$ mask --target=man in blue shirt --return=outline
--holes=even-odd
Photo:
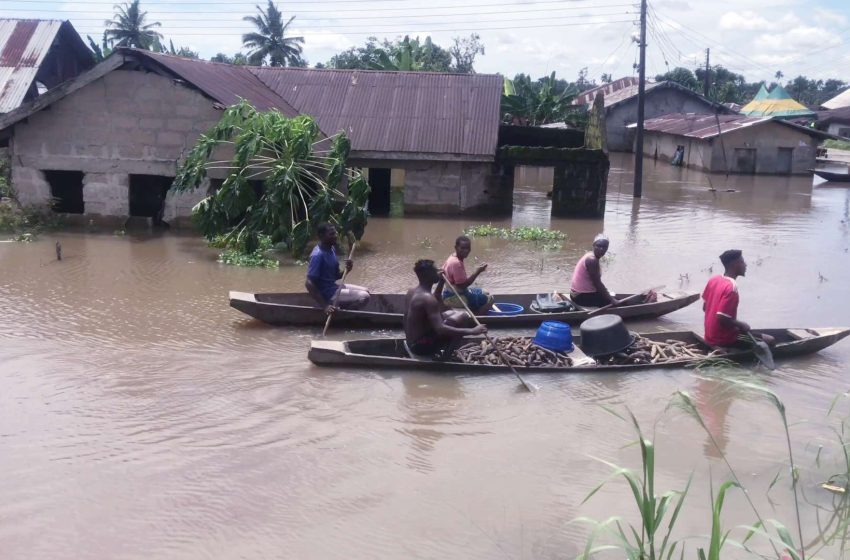
[[[317,227],[318,243],[310,255],[305,286],[308,292],[328,314],[332,313],[338,308],[356,309],[366,305],[370,298],[370,293],[366,288],[350,284],[343,284],[337,297],[337,291],[339,287],[336,282],[344,275],[340,269],[336,251],[338,236],[334,224],[322,223]],[[346,271],[351,271],[354,263],[349,259],[345,260]]]

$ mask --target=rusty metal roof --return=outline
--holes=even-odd
[[[35,79],[41,64],[51,47],[63,24],[61,20],[42,20],[0,19],[0,113],[8,112],[21,104]]]
[[[314,116],[322,130],[328,134],[345,131],[352,141],[352,150],[362,152],[445,154],[489,159],[494,157],[497,146],[503,78],[497,75],[445,74],[441,73],[251,67],[250,71],[302,113]]]
[[[604,94],[607,106],[607,99],[618,91],[631,86],[635,87],[634,92],[637,93],[638,77],[632,76],[627,76],[585,91],[579,94],[573,101],[573,105],[587,105],[592,104],[596,96],[600,92]]]
[[[645,120],[644,127],[646,131],[659,132],[675,135],[701,139],[710,138],[733,131],[771,121],[771,118],[757,117],[749,117],[742,115],[724,115],[684,113],[673,113],[656,118]],[[633,124],[629,128],[637,126]]]
[[[300,114],[289,103],[265,85],[245,66],[211,62],[158,53],[137,49],[121,48],[120,51],[125,54],[132,54],[155,63],[197,88],[211,98],[226,106],[236,104],[240,98],[247,100],[259,110],[277,109],[285,115],[291,117]]]
[[[769,117],[751,117],[743,115],[679,113],[673,113],[663,116],[646,120],[644,124],[645,131],[662,133],[699,139],[708,139],[720,135],[770,122],[795,129],[808,135],[820,138],[827,138],[832,136],[808,127],[804,127],[785,120]],[[627,128],[635,128],[637,124],[631,124]]]

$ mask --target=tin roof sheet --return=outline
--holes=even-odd
[[[836,96],[827,101],[822,106],[827,109],[837,109],[845,107],[850,107],[850,87],[848,89]]]
[[[330,135],[343,130],[350,136],[353,150],[367,152],[425,153],[493,157],[497,148],[503,78],[497,75],[314,69],[251,67],[250,71],[298,110],[316,118],[322,130]]]
[[[8,112],[21,104],[35,77],[41,64],[51,47],[57,34],[64,23],[59,20],[0,19],[0,113]]]
[[[600,92],[604,94],[607,103],[608,97],[625,88],[635,86],[634,94],[637,94],[638,77],[634,76],[627,76],[585,91],[579,94],[573,101],[573,105],[587,105],[592,104],[596,96]]]
[[[724,115],[684,113],[674,113],[646,120],[644,124],[644,129],[653,132],[658,132],[700,139],[705,139],[771,121],[770,117],[749,117],[742,115]],[[637,126],[633,124],[630,128]]]
[[[223,105],[232,105],[238,102],[240,98],[248,101],[259,110],[277,109],[285,115],[291,117],[300,114],[296,109],[264,84],[245,66],[211,62],[158,53],[137,49],[119,49],[123,52],[132,53],[153,61],[197,88]]]

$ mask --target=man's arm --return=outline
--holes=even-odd
[[[593,257],[585,260],[585,265],[597,293],[601,294],[607,298],[609,302],[615,305],[619,303],[619,301],[611,295],[607,288],[601,280],[601,271],[598,258]]]
[[[324,308],[326,312],[331,313],[334,309],[330,302],[328,302],[318,289],[312,280],[308,276],[305,282],[305,287],[307,291],[313,298],[317,302],[320,307]]]
[[[717,313],[717,318],[719,323],[726,328],[734,328],[744,333],[748,332],[752,329],[747,323],[733,318],[722,313]]]
[[[438,335],[446,337],[455,336],[463,336],[481,334],[486,333],[486,327],[479,325],[473,328],[460,328],[446,325],[441,314],[438,303],[435,299],[428,298],[424,305],[427,318],[431,327]]]
[[[488,265],[486,264],[479,265],[476,269],[465,281],[461,282],[454,283],[455,287],[461,290],[466,289],[473,284],[479,275],[486,270]]]

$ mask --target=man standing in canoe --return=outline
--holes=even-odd
[[[308,292],[323,309],[329,314],[334,312],[337,307],[347,309],[357,309],[366,305],[370,298],[370,293],[366,288],[351,284],[343,284],[337,298],[337,291],[339,287],[336,282],[344,275],[340,269],[336,251],[338,236],[335,226],[327,223],[322,223],[317,227],[318,243],[310,255],[305,286]],[[346,271],[351,271],[354,263],[349,259],[345,260]]]
[[[486,332],[486,327],[481,325],[470,328],[463,327],[471,322],[471,318],[464,312],[456,310],[441,311],[441,291],[444,286],[444,279],[432,260],[423,259],[416,262],[414,268],[419,284],[407,292],[405,303],[404,328],[408,347],[412,353],[420,356],[441,357],[454,348],[459,340],[465,336],[482,334]]]
[[[480,264],[472,275],[467,275],[464,262],[471,252],[471,239],[463,234],[457,238],[455,244],[455,251],[445,262],[442,269],[445,275],[445,279],[457,289],[461,297],[465,300],[471,311],[477,315],[486,313],[493,305],[493,298],[483,289],[471,286],[480,274],[487,270],[487,264]],[[464,308],[463,303],[448,288],[443,295],[444,304],[453,308]]]
[[[704,338],[710,345],[718,347],[752,347],[752,341],[747,334],[751,330],[748,324],[737,319],[737,312],[739,300],[736,278],[746,275],[747,266],[740,250],[728,250],[719,256],[725,270],[723,275],[716,275],[709,280],[702,295],[704,302],[705,319],[704,324],[705,329]],[[772,336],[764,334],[759,337],[772,346],[775,341]]]

